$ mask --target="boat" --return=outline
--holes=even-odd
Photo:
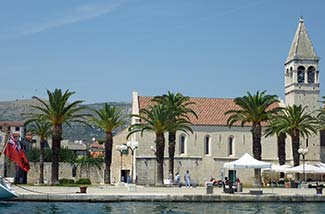
[[[0,200],[14,198],[14,197],[18,197],[18,195],[10,186],[10,182],[5,179],[1,177],[0,178]]]

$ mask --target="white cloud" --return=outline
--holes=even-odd
[[[62,17],[46,21],[47,22],[39,23],[33,23],[20,29],[20,34],[23,35],[29,35],[38,33],[51,29],[59,27],[64,25],[76,23],[96,18],[97,17],[105,15],[110,13],[120,6],[120,4],[118,3],[111,3],[109,4],[94,4],[82,5],[75,8]]]

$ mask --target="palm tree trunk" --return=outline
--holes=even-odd
[[[40,144],[40,172],[39,183],[42,184],[44,183],[44,154],[45,140],[43,139],[41,139]]]
[[[161,186],[165,185],[164,184],[163,181],[163,172],[164,156],[165,140],[164,133],[156,133],[156,151],[157,169],[157,173],[156,185]]]
[[[278,151],[279,165],[284,165],[286,161],[285,143],[286,135],[285,133],[284,133],[282,133],[277,136],[278,147]],[[280,178],[284,178],[284,173],[282,172],[280,172]]]
[[[53,127],[52,142],[52,167],[51,172],[52,170],[51,179],[51,183],[52,185],[59,184],[59,157],[61,141],[62,133],[62,125],[57,125]]]
[[[255,159],[260,160],[261,160],[261,152],[262,154],[261,145],[261,127],[260,123],[254,123],[252,127],[253,143],[253,155]],[[254,169],[255,184],[258,185],[262,184],[261,183],[261,170],[259,169]]]
[[[261,125],[259,123],[255,123],[252,128],[253,142],[253,155],[255,159],[260,160],[261,160],[261,152],[262,154],[261,145]]]
[[[300,163],[300,157],[298,152],[299,148],[299,143],[300,139],[299,134],[293,134],[291,135],[292,141],[292,152],[293,156],[294,166],[298,166]]]
[[[278,151],[279,165],[284,165],[286,160],[285,143],[286,135],[285,133],[281,133],[277,138],[278,144]]]
[[[172,180],[174,177],[174,161],[175,151],[175,147],[176,141],[175,143],[176,136],[176,132],[169,132],[168,143],[169,160],[169,172],[172,176]]]
[[[104,182],[105,184],[109,184],[111,183],[111,179],[110,178],[111,172],[110,168],[111,168],[112,157],[112,153],[113,139],[112,132],[106,132],[105,147],[105,167],[104,178]]]

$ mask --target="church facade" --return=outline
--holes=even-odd
[[[196,183],[201,184],[213,177],[219,180],[228,173],[226,169],[223,169],[223,163],[236,160],[246,153],[252,154],[252,141],[251,126],[240,127],[239,123],[230,128],[227,125],[227,116],[223,114],[229,110],[239,108],[234,104],[233,99],[217,98],[190,98],[192,102],[197,104],[192,108],[198,114],[198,118],[191,118],[193,133],[187,134],[177,131],[174,172],[179,172],[182,178],[186,170],[189,170],[192,180]],[[308,111],[312,112],[320,107],[320,94],[319,71],[318,66],[319,58],[316,54],[309,37],[303,19],[300,19],[288,56],[285,62],[285,103],[280,103],[279,106],[291,105],[295,104],[305,106]],[[129,156],[134,161],[127,161],[128,165],[124,165],[124,170],[128,168],[134,171],[133,175],[138,184],[154,184],[156,176],[156,164],[154,146],[155,134],[145,132],[142,137],[140,133],[135,134],[130,138],[134,141],[138,141],[139,145],[133,157]],[[305,159],[309,162],[319,162],[321,159],[321,144],[320,135],[315,135],[307,139],[301,139],[300,146],[310,149]],[[278,164],[277,143],[277,138],[273,136],[271,137],[262,137],[262,160]],[[152,97],[139,96],[137,92],[133,92],[132,109],[132,114],[138,114],[140,109],[146,107]],[[237,176],[247,183],[252,183],[254,173],[252,169],[246,169],[237,171]],[[286,156],[287,164],[293,164],[291,141],[290,136],[286,138]],[[168,169],[168,142],[166,141],[164,173],[164,178],[167,179],[169,174]],[[115,137],[114,144],[124,144],[127,131],[126,129]],[[119,178],[120,170],[118,167],[113,169],[113,176]],[[118,162],[119,158],[119,154],[115,152],[113,159]],[[133,118],[132,123],[138,122]]]

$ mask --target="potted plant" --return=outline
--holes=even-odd
[[[290,180],[287,178],[285,178],[285,188],[290,188],[291,186]]]
[[[76,180],[76,184],[80,184],[80,193],[86,193],[88,185],[92,184],[91,183],[90,176],[90,169],[94,167],[100,169],[103,162],[103,158],[101,157],[93,157],[89,155],[88,155],[77,160],[78,165],[80,168],[80,177],[82,176],[84,169],[86,172],[87,178],[81,178],[77,181]]]

